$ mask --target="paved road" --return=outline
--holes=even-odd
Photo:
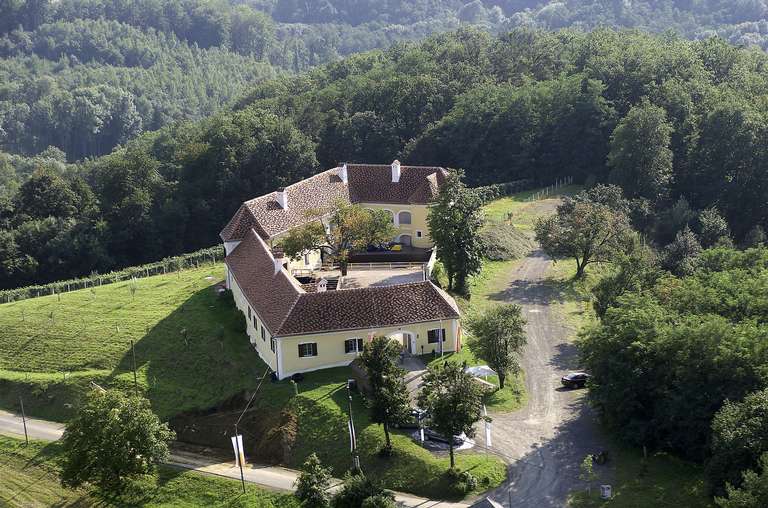
[[[58,440],[63,434],[63,425],[42,420],[27,418],[26,423],[28,435],[32,439],[36,439],[50,441]],[[24,427],[22,418],[18,415],[0,410],[0,432],[24,437]]]
[[[174,449],[167,463],[173,466],[196,471],[205,474],[240,479],[240,472],[234,461],[234,453],[231,461],[222,460],[220,452],[184,445],[180,445]],[[244,470],[245,481],[276,490],[293,491],[297,472],[287,468],[249,464]],[[63,435],[63,425],[42,420],[27,419],[27,431],[31,439],[51,441],[57,440]],[[469,508],[469,504],[436,501],[396,492],[396,499],[400,507],[415,508]],[[21,416],[0,410],[0,433],[20,437],[24,437],[24,429]],[[335,480],[335,484],[330,490],[335,491],[341,480]]]
[[[522,360],[528,394],[528,404],[521,410],[510,413],[493,415],[492,446],[510,462],[509,479],[505,484],[491,493],[489,497],[506,507],[565,507],[568,493],[586,486],[578,479],[580,463],[587,454],[605,448],[593,414],[584,402],[584,390],[566,390],[560,387],[559,378],[565,373],[579,367],[576,349],[569,341],[574,332],[565,324],[552,305],[560,300],[557,289],[543,282],[551,262],[542,251],[535,251],[521,263],[514,273],[507,289],[495,298],[520,304],[528,321],[527,327],[528,341]],[[484,432],[478,432],[478,438],[484,441]],[[596,466],[596,472],[601,473],[600,466]]]

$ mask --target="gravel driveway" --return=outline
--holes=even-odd
[[[605,440],[598,428],[593,414],[584,401],[585,390],[566,390],[561,387],[560,378],[564,373],[579,368],[576,347],[569,342],[574,333],[552,307],[560,298],[557,289],[545,283],[544,278],[551,262],[542,251],[534,251],[517,267],[506,290],[492,298],[520,304],[527,319],[528,342],[522,360],[528,394],[528,404],[519,411],[503,414],[493,414],[492,449],[501,455],[510,463],[507,482],[490,493],[490,498],[506,507],[565,507],[568,493],[586,487],[579,479],[579,465],[586,455],[606,448]],[[605,477],[611,476],[602,470],[608,466],[595,466],[595,472]],[[479,440],[484,441],[484,434],[481,430],[476,433]]]

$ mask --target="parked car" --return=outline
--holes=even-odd
[[[572,372],[562,377],[561,380],[562,385],[567,388],[583,388],[590,377],[590,375],[584,372]]]
[[[449,442],[447,438],[441,434],[431,429],[425,429],[425,438],[429,440],[440,442],[448,444]],[[452,436],[454,446],[459,446],[463,444],[463,440],[458,436]]]

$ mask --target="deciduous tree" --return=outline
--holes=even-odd
[[[470,321],[469,327],[473,334],[470,347],[475,355],[488,363],[489,367],[495,371],[499,378],[499,388],[503,390],[507,375],[519,373],[519,359],[527,340],[524,328],[526,321],[522,314],[520,306],[512,304],[506,304],[493,307],[479,316]]]
[[[482,418],[483,392],[478,382],[469,374],[465,371],[464,366],[455,362],[446,362],[442,365],[430,366],[424,377],[422,390],[418,398],[419,407],[427,412],[430,427],[446,437],[449,443],[450,467],[454,469],[455,465],[453,437],[463,433],[470,438],[475,434],[474,425]]]
[[[108,492],[121,490],[128,478],[152,472],[156,465],[166,460],[169,455],[168,443],[176,436],[151,410],[149,401],[139,396],[127,396],[116,390],[101,391],[93,390],[88,396],[84,405],[67,425],[62,441],[64,460],[61,475],[62,485],[74,488],[87,483],[96,485]]]
[[[365,344],[363,352],[360,358],[370,384],[370,396],[369,405],[371,420],[383,426],[385,435],[385,452],[390,454],[392,447],[390,433],[390,425],[402,423],[409,417],[410,407],[410,399],[404,377],[405,371],[395,363],[400,353],[400,346],[394,340],[380,336]]]
[[[628,218],[622,213],[614,210],[606,205],[589,201],[566,198],[564,202],[558,206],[556,214],[539,220],[535,225],[536,239],[548,255],[556,259],[571,258],[575,260],[577,265],[576,278],[584,277],[586,266],[595,262],[612,262],[620,252],[625,252],[631,243],[632,233]]]
[[[461,180],[462,172],[452,171],[440,191],[438,198],[429,211],[428,222],[431,237],[437,248],[438,254],[445,268],[449,283],[449,289],[454,289],[462,294],[467,292],[467,278],[481,270],[483,249],[479,231],[483,223],[482,208],[482,199],[477,191],[467,188]]]
[[[392,240],[396,232],[391,215],[385,210],[366,209],[361,206],[338,203],[335,209],[330,212],[330,217],[322,211],[311,212],[318,219],[305,225],[290,230],[280,244],[287,256],[298,259],[307,252],[321,249],[326,251],[340,264],[342,275],[346,275],[349,256],[353,251],[363,249],[370,245],[380,245]]]

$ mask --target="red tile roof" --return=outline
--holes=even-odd
[[[429,281],[388,286],[338,290],[303,294],[292,310],[280,329],[279,335],[302,335],[320,332],[377,328],[402,325],[419,322],[459,318],[459,312],[451,298],[447,297]]]
[[[275,192],[245,202],[219,235],[225,241],[241,239],[250,229],[254,229],[262,238],[267,239],[291,228],[314,220],[331,211],[337,202],[354,203],[427,204],[434,199],[447,174],[445,169],[437,167],[401,166],[400,182],[392,183],[391,165],[347,164],[348,184],[344,183],[340,177],[341,168],[334,168],[286,187],[288,208],[283,210],[278,203]]]
[[[408,284],[308,293],[283,269],[275,274],[273,258],[266,243],[252,229],[225,260],[230,272],[251,306],[265,323],[271,334],[276,336],[309,334],[333,331],[375,328],[459,317],[459,310],[452,298],[428,281]]]

